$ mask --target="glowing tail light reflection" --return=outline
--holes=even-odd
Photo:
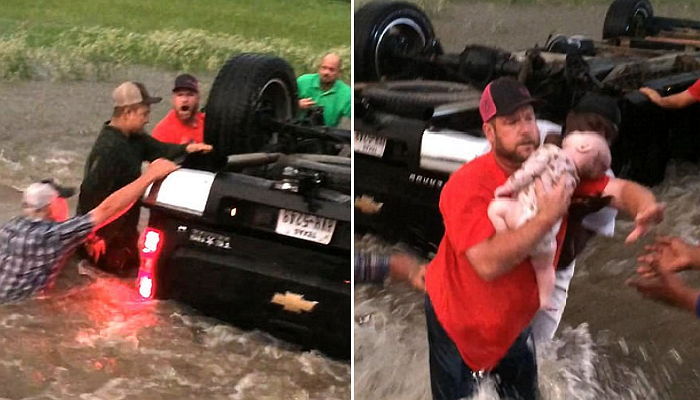
[[[147,227],[142,234],[140,241],[140,266],[137,281],[137,288],[140,296],[147,299],[152,299],[155,293],[155,273],[158,257],[163,244],[163,239],[164,235],[159,230]]]

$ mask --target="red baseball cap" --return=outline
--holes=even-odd
[[[496,116],[500,116],[512,114],[521,107],[530,104],[539,103],[539,100],[531,96],[529,90],[521,83],[517,80],[511,77],[500,77],[489,83],[484,90],[481,97],[479,107],[479,111],[483,121],[486,122]]]

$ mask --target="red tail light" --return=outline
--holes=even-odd
[[[140,254],[140,266],[137,281],[137,287],[139,295],[144,298],[152,299],[155,293],[155,271],[160,251],[163,245],[163,240],[164,236],[162,232],[154,228],[147,227],[142,234],[139,242]]]

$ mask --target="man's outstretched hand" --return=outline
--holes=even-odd
[[[632,243],[639,239],[640,237],[645,235],[654,226],[662,221],[665,208],[665,203],[655,203],[649,207],[639,212],[635,218],[635,228],[627,237],[625,241],[626,244]]]

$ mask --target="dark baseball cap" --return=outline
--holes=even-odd
[[[621,122],[621,112],[616,99],[610,96],[605,95],[592,92],[587,92],[574,107],[572,111],[579,113],[592,113],[600,115],[604,117],[617,126],[619,126]]]
[[[500,116],[512,114],[521,107],[526,105],[540,102],[539,99],[533,98],[527,88],[517,80],[511,77],[502,77],[494,80],[487,85],[481,96],[479,107],[479,111],[484,122],[491,120],[494,116]]]
[[[193,75],[187,74],[182,74],[175,77],[173,92],[174,92],[180,89],[188,89],[193,91],[199,93],[199,83],[197,79]]]

